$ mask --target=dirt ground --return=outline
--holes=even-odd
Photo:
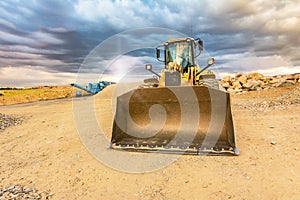
[[[300,199],[300,114],[300,85],[294,87],[273,89],[246,93],[232,96],[232,108],[234,120],[237,144],[241,154],[237,156],[199,156],[185,155],[166,167],[152,172],[138,173],[129,173],[116,170],[109,167],[96,159],[87,150],[80,139],[74,119],[74,111],[72,99],[62,99],[6,106],[0,106],[0,113],[26,117],[22,125],[13,126],[0,133],[0,188],[18,184],[36,188],[42,192],[47,192],[52,199],[250,199]],[[110,94],[114,87],[110,86],[94,97],[81,97],[74,100],[83,103],[91,98],[96,98],[95,105],[97,116],[107,132],[111,131],[112,119]]]

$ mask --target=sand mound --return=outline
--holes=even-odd
[[[115,90],[117,85],[115,84],[111,85],[110,85],[105,88],[100,92],[95,95],[95,98],[100,99],[111,99],[113,94]]]

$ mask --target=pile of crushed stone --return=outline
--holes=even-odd
[[[296,87],[292,90],[287,92],[282,93],[281,96],[275,99],[270,99],[266,96],[267,97],[263,100],[259,99],[254,99],[250,100],[245,103],[243,103],[235,104],[236,107],[246,109],[260,111],[264,111],[278,109],[284,109],[289,105],[293,105],[298,106],[300,103],[300,87]]]
[[[0,114],[0,131],[3,131],[7,128],[11,126],[13,126],[17,125],[22,124],[22,123],[24,119],[24,117],[22,116],[13,116],[1,113]]]
[[[31,187],[27,187],[20,185],[12,185],[12,186],[0,188],[0,199],[9,199],[13,200],[24,199],[38,200],[43,199],[51,199],[51,198],[53,195],[53,193],[49,192],[40,192],[36,189]]]

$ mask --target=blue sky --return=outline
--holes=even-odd
[[[144,62],[152,62],[158,70],[162,65],[154,59],[155,53],[150,49],[170,38],[182,35],[201,37],[205,45],[205,55],[203,59],[212,56],[217,59],[216,74],[220,77],[238,72],[245,72],[258,71],[268,75],[300,72],[300,2],[296,0],[292,1],[268,1],[256,0],[252,1],[234,0],[217,0],[213,1],[203,0],[189,0],[173,1],[169,0],[155,1],[133,1],[79,0],[75,1],[69,0],[28,0],[24,1],[12,0],[0,1],[0,86],[66,85],[77,80],[78,71],[92,77],[97,77],[104,72],[110,74],[106,78],[114,79],[131,69],[130,65],[143,67]],[[82,64],[94,49],[106,40],[123,38],[114,48],[108,46],[97,52],[98,60],[84,70]],[[125,49],[127,45],[131,46],[135,43],[146,45],[143,50],[125,54],[117,48]],[[107,52],[111,53],[109,59],[103,55]],[[158,30],[153,34],[149,34],[150,30]],[[141,29],[145,29],[146,33],[141,35]],[[165,29],[171,30],[164,33]],[[135,34],[136,30],[140,34]],[[126,35],[126,31],[131,33]]]

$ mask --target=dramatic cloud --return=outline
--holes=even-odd
[[[29,66],[24,66],[26,67],[7,67],[1,68],[0,74],[1,80],[1,84],[0,86],[7,86],[13,87],[17,86],[28,87],[40,85],[65,85],[68,83],[73,83],[76,78],[75,74],[73,73],[60,72],[60,73],[53,72],[49,72],[42,67],[37,67],[36,65],[33,69]],[[2,85],[2,83],[5,83],[5,85]]]
[[[0,2],[0,68],[1,72],[0,85],[15,84],[21,85],[30,82],[28,72],[37,73],[41,79],[35,84],[43,84],[43,76],[48,84],[48,78],[52,76],[54,84],[60,83],[69,84],[69,78],[58,76],[60,74],[75,75],[80,68],[81,64],[93,49],[102,42],[118,33],[134,29],[141,29],[149,27],[158,27],[177,31],[183,35],[202,38],[205,44],[205,55],[199,57],[206,60],[209,56],[216,57],[218,64],[215,69],[219,77],[225,74],[240,72],[260,71],[268,74],[298,72],[300,64],[300,28],[299,1],[295,0],[262,1],[222,0],[215,1],[201,0],[163,1],[119,0],[114,1],[102,0],[68,0],[64,1],[56,0],[50,1],[42,0],[38,1],[32,0],[22,1],[10,0]],[[131,34],[127,36],[123,33],[124,40],[119,44],[121,49],[133,43],[144,44],[144,49],[138,49],[125,55],[118,55],[119,49],[107,47],[107,52],[115,56],[121,56],[117,63],[121,65],[120,61],[127,63],[133,63],[152,62],[158,71],[161,63],[155,61],[154,54],[149,48],[161,44],[173,35],[157,32],[144,38],[140,30],[136,35]],[[96,64],[87,70],[79,70],[85,74],[103,72],[97,68],[102,68],[108,65],[110,59],[103,53],[94,58]],[[4,75],[15,70],[19,71],[18,75]],[[201,65],[207,61],[199,60]],[[115,72],[121,69],[116,67]]]

